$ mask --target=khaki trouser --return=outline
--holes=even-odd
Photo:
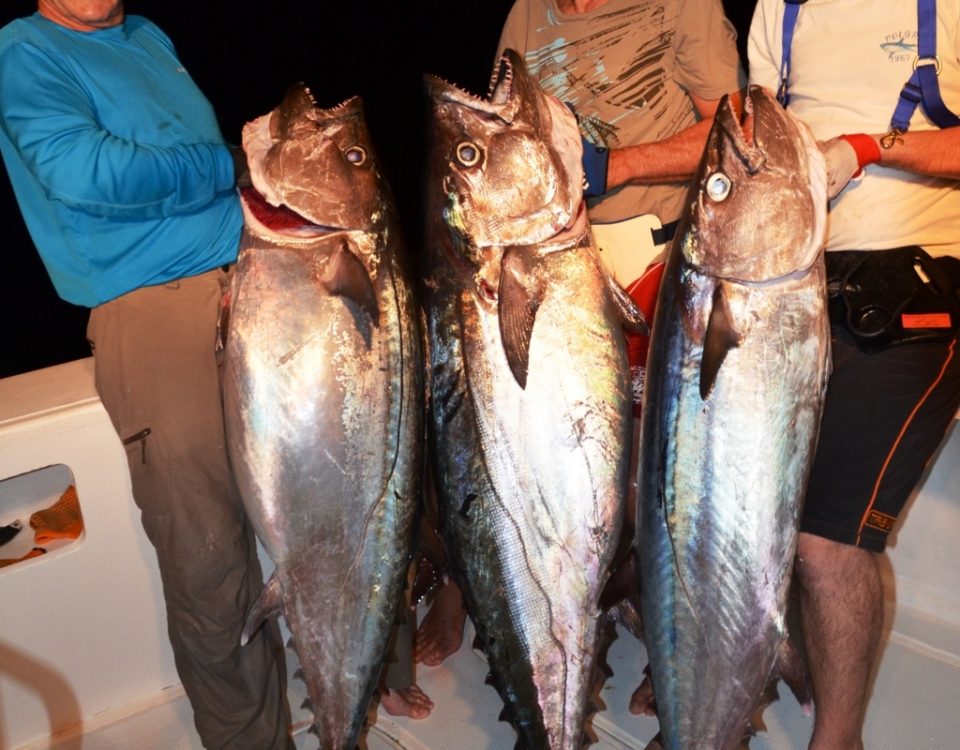
[[[135,501],[141,510],[143,526],[156,551],[166,604],[168,629],[179,675],[194,710],[196,727],[206,749],[273,750],[291,748],[283,648],[275,621],[260,629],[245,648],[239,645],[244,616],[263,586],[254,537],[245,517],[228,463],[215,342],[221,294],[230,276],[217,270],[175,282],[140,289],[93,309],[87,331],[95,357],[96,385],[103,403],[126,448]]]

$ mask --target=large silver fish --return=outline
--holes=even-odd
[[[324,750],[354,750],[380,670],[409,561],[422,470],[423,420],[422,336],[392,199],[377,166],[359,98],[329,110],[317,107],[305,87],[293,87],[276,110],[244,126],[243,141],[255,189],[242,191],[245,231],[235,275],[225,356],[225,405],[230,454],[247,513],[276,568],[248,622],[247,632],[276,610],[285,615],[315,713],[315,727]]]
[[[488,98],[476,98],[437,78],[426,78],[432,111],[427,192],[426,306],[429,326],[433,455],[443,529],[471,614],[522,748],[580,749],[592,690],[600,613],[598,604],[622,526],[627,486],[631,412],[630,378],[617,298],[589,241],[582,197],[579,135],[574,117],[560,102],[545,95],[510,49],[496,67]]]
[[[829,332],[822,247],[826,220],[825,166],[810,132],[764,91],[751,87],[745,103],[746,118],[742,126],[728,100],[721,102],[665,271],[654,322],[643,409],[640,447],[638,543],[643,617],[664,750],[729,750],[737,746],[785,647],[785,614],[802,501],[816,441],[829,369]]]

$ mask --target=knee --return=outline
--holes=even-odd
[[[865,549],[802,532],[799,536],[795,568],[796,582],[803,590],[811,591],[835,579],[839,581],[855,579],[862,583],[867,579],[871,581],[879,576],[876,559],[873,553]]]

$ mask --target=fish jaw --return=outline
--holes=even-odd
[[[488,98],[475,97],[442,80],[427,76],[426,85],[432,109],[431,128],[431,179],[442,179],[442,190],[431,190],[437,204],[431,211],[443,216],[448,226],[469,240],[467,246],[475,248],[509,245],[532,245],[543,241],[574,223],[582,196],[581,144],[574,115],[556,99],[545,94],[530,76],[518,55],[507,49],[495,70]]]
[[[374,149],[365,124],[362,101],[355,97],[333,108],[325,109],[316,105],[308,89],[301,85],[293,86],[276,109],[246,124],[242,133],[243,148],[246,153],[253,187],[263,203],[275,207],[283,207],[302,219],[301,235],[337,230],[371,231],[384,221],[381,196],[388,191],[376,165]],[[247,225],[261,232],[264,225],[275,232],[276,241],[297,240],[289,225],[279,232],[262,219],[264,210],[258,211],[251,193],[245,203],[245,216],[255,220]]]
[[[825,241],[827,201],[825,163],[809,128],[786,112],[765,89],[751,86],[744,100],[744,117],[741,123],[729,97],[723,98],[715,116],[715,125],[710,131],[697,176],[688,195],[685,220],[689,223],[678,230],[685,261],[708,275],[746,282],[763,282],[808,269],[819,256]],[[757,218],[755,224],[737,220],[747,211]]]

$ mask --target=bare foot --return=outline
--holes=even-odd
[[[633,693],[630,700],[629,711],[633,714],[637,715],[656,716],[656,706],[653,688],[650,676],[649,665],[644,669],[644,679],[640,685]]]
[[[466,611],[459,588],[452,581],[448,581],[437,592],[433,602],[416,633],[415,642],[414,662],[432,666],[436,666],[459,649],[462,643]]]
[[[383,688],[380,694],[380,704],[391,716],[406,716],[416,720],[424,719],[429,716],[434,705],[431,699],[415,684],[408,688],[394,690]]]

